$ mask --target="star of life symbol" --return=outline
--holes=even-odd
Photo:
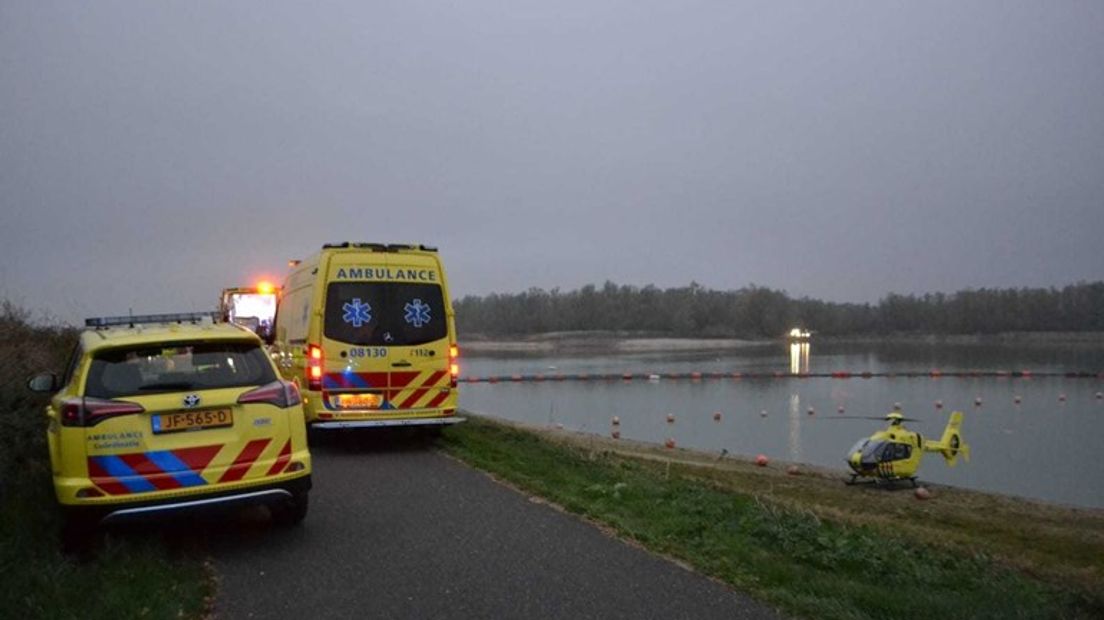
[[[183,399],[183,403],[184,407],[189,408],[193,408],[199,405],[200,401],[200,397],[196,394],[187,394]]]
[[[342,304],[344,312],[343,319],[344,322],[352,324],[353,327],[358,328],[367,323],[371,322],[372,318],[370,305],[366,303],[362,303],[359,298],[353,298],[350,302]]]
[[[404,305],[405,314],[404,319],[408,324],[412,324],[415,328],[420,328],[431,321],[430,313],[431,309],[429,305],[423,303],[421,299],[415,298],[413,301]]]

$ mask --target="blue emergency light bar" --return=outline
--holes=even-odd
[[[100,328],[123,325],[132,326],[139,324],[170,323],[183,323],[187,322],[195,324],[205,319],[209,319],[213,322],[218,321],[218,312],[194,312],[190,313],[180,313],[105,317],[85,318],[86,327]]]

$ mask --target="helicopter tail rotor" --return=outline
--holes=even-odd
[[[942,436],[938,442],[925,442],[925,450],[939,452],[944,458],[948,466],[953,467],[957,464],[957,460],[960,455],[969,462],[970,448],[962,438],[960,429],[964,415],[960,410],[952,413]]]

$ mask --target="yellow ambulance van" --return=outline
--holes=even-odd
[[[283,286],[275,320],[275,331],[271,352],[285,378],[300,386],[306,419],[313,428],[412,426],[439,426],[463,421],[457,415],[459,361],[453,314],[445,273],[436,249],[422,245],[343,242],[324,245],[317,254],[295,262]]]
[[[31,390],[53,394],[46,411],[48,421],[47,437],[56,496],[65,513],[64,543],[77,544],[101,523],[152,518],[251,503],[268,504],[277,523],[296,524],[307,515],[311,465],[299,391],[294,384],[280,379],[258,336],[240,326],[215,322],[211,314],[181,314],[91,318],[87,323],[65,374],[41,373],[28,382]]]

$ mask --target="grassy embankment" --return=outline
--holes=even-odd
[[[450,453],[517,486],[605,526],[651,550],[671,556],[796,615],[817,618],[1104,617],[1104,513],[1063,508],[959,490],[938,489],[935,498],[921,503],[908,490],[896,492],[845,486],[827,474],[812,472],[790,477],[776,468],[760,469],[747,462],[727,459],[719,463],[709,456],[558,433],[541,432],[477,419],[446,431],[442,444]]]
[[[59,535],[60,520],[53,495],[42,410],[47,400],[24,389],[27,376],[42,370],[61,370],[75,341],[75,332],[62,328],[32,327],[23,313],[5,302],[0,309],[0,618],[163,618],[198,617],[204,614],[205,602],[213,587],[200,555],[178,549],[170,551],[156,534],[132,534],[121,540],[109,535],[90,557],[75,558],[61,553]]]

